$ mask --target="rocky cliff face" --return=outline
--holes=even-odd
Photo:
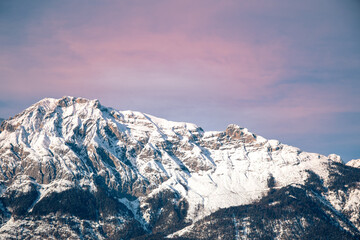
[[[274,140],[268,140],[236,125],[229,125],[224,132],[207,132],[193,124],[168,121],[138,112],[116,110],[102,106],[98,101],[69,97],[58,99],[45,99],[35,104],[13,118],[2,122],[0,129],[0,183],[1,187],[0,218],[0,237],[14,239],[27,237],[89,239],[145,239],[166,237],[195,239],[274,238],[310,238],[321,228],[331,237],[359,238],[360,213],[359,169],[344,165],[337,155],[325,156],[313,153],[307,153]]]

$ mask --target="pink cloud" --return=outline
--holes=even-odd
[[[181,88],[184,83],[186,88],[191,84],[211,92],[229,96],[234,95],[245,98],[252,98],[262,93],[267,86],[277,81],[283,72],[282,46],[276,45],[270,45],[262,46],[238,42],[231,42],[216,37],[195,39],[183,33],[168,33],[158,34],[144,31],[125,35],[121,33],[108,39],[92,39],[82,33],[59,31],[55,37],[59,43],[54,45],[46,43],[21,49],[21,53],[39,62],[33,66],[25,67],[20,73],[10,65],[9,70],[14,78],[22,85],[26,76],[32,77],[31,81],[26,81],[25,85],[29,84],[48,85],[42,87],[64,89],[66,85],[71,85],[75,89],[83,87],[85,83],[96,86],[100,85],[107,79],[102,79],[111,75],[110,81],[113,86],[143,86],[148,81],[159,86],[173,84]],[[101,30],[91,29],[92,34],[101,34]],[[17,88],[13,83],[7,86]],[[153,79],[145,79],[150,75]]]
[[[203,2],[188,4],[164,1],[141,6],[137,3],[127,4],[106,5],[97,11],[85,8],[86,13],[95,15],[90,18],[81,13],[69,19],[62,16],[63,11],[49,12],[37,25],[29,25],[29,43],[0,58],[7,62],[5,72],[14,81],[6,86],[8,92],[27,94],[27,89],[34,85],[39,87],[31,89],[36,92],[79,94],[83,92],[84,86],[88,95],[95,95],[101,90],[106,91],[116,89],[122,92],[136,88],[143,91],[162,89],[166,86],[174,86],[178,92],[195,92],[194,88],[201,89],[200,93],[217,95],[228,98],[253,99],[267,92],[267,87],[277,81],[284,73],[284,47],[279,41],[265,44],[257,44],[248,41],[230,40],[212,32],[210,26],[217,15],[234,4],[214,1],[205,8]],[[15,66],[23,61],[20,72]],[[86,23],[82,23],[82,18],[86,19]]]
[[[3,70],[13,81],[5,86],[7,93],[16,92],[23,95],[36,93],[80,95],[90,97],[97,97],[106,93],[126,98],[133,95],[157,98],[170,98],[178,100],[190,97],[196,101],[207,101],[217,98],[216,104],[235,105],[243,100],[248,107],[269,113],[286,114],[294,118],[301,118],[317,112],[328,112],[343,107],[333,103],[331,108],[326,107],[327,92],[313,93],[311,88],[306,89],[300,84],[292,95],[287,93],[289,86],[273,87],[287,77],[296,74],[298,70],[288,67],[289,45],[280,37],[274,41],[247,41],[245,37],[241,39],[232,39],[210,31],[209,24],[214,23],[214,16],[223,11],[229,11],[229,5],[218,4],[203,8],[201,4],[196,6],[171,2],[165,2],[148,7],[129,6],[126,12],[118,12],[109,8],[102,9],[102,19],[85,17],[89,22],[84,25],[70,25],[72,19],[67,20],[53,14],[45,17],[46,21],[29,28],[31,44],[25,45],[0,59],[4,61]],[[288,95],[285,100],[276,102],[270,99],[271,104],[263,102],[259,105],[256,101],[272,96],[282,96],[282,91]],[[25,55],[27,66],[21,66],[21,72],[15,67]],[[250,24],[240,31],[245,33],[253,26]],[[117,10],[122,8],[121,2],[118,7],[110,6]],[[189,6],[194,7],[198,11],[189,11]],[[298,62],[306,62],[307,58],[302,57]],[[28,93],[28,89],[32,89],[32,93]]]
[[[195,39],[181,33],[156,34],[148,32],[141,32],[128,35],[120,34],[109,39],[103,39],[95,41],[85,41],[84,37],[80,37],[69,34],[62,34],[61,37],[75,55],[84,60],[85,66],[97,72],[100,76],[109,72],[119,74],[119,79],[132,76],[123,76],[123,73],[129,74],[141,71],[149,73],[164,73],[175,78],[183,72],[188,72],[187,77],[193,78],[194,82],[199,81],[206,86],[211,86],[217,89],[232,90],[236,87],[242,88],[242,94],[255,88],[261,88],[277,81],[283,72],[284,60],[281,55],[283,50],[280,45],[271,45],[261,46],[238,42],[230,42],[217,37]],[[226,85],[230,89],[223,89]]]

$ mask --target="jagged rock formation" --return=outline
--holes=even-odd
[[[25,238],[31,235],[35,238],[112,239],[147,239],[164,237],[194,239],[232,239],[237,238],[304,239],[313,237],[319,229],[324,229],[324,239],[334,238],[359,239],[360,218],[359,189],[360,169],[344,165],[337,155],[325,156],[313,153],[307,153],[274,140],[268,140],[236,125],[229,125],[224,132],[206,132],[194,124],[173,122],[137,112],[116,110],[102,106],[98,101],[79,98],[65,97],[61,99],[45,99],[35,104],[13,118],[2,122],[0,129],[0,181],[1,186],[0,211],[0,237],[10,239]]]

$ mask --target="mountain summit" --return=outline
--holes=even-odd
[[[283,144],[276,140],[268,140],[251,132],[247,129],[233,124],[228,126],[225,131],[206,132],[195,124],[169,121],[135,111],[118,111],[101,105],[98,100],[89,100],[82,98],[64,97],[60,99],[45,98],[9,120],[2,121],[0,129],[0,181],[1,186],[0,219],[0,237],[6,239],[33,238],[80,239],[158,239],[162,238],[185,239],[240,239],[244,238],[259,239],[358,239],[360,235],[360,169],[343,164],[340,157],[332,154],[328,156],[304,152],[297,148]]]

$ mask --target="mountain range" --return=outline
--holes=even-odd
[[[36,103],[14,117],[1,122],[0,133],[0,239],[360,239],[360,160],[353,160],[347,164],[343,163],[340,157],[334,154],[327,156],[315,153],[309,153],[275,140],[269,140],[251,132],[247,129],[234,124],[230,125],[223,131],[205,131],[195,124],[170,121],[135,111],[120,111],[101,105],[99,101],[72,97],[64,97],[60,99],[46,98]]]

